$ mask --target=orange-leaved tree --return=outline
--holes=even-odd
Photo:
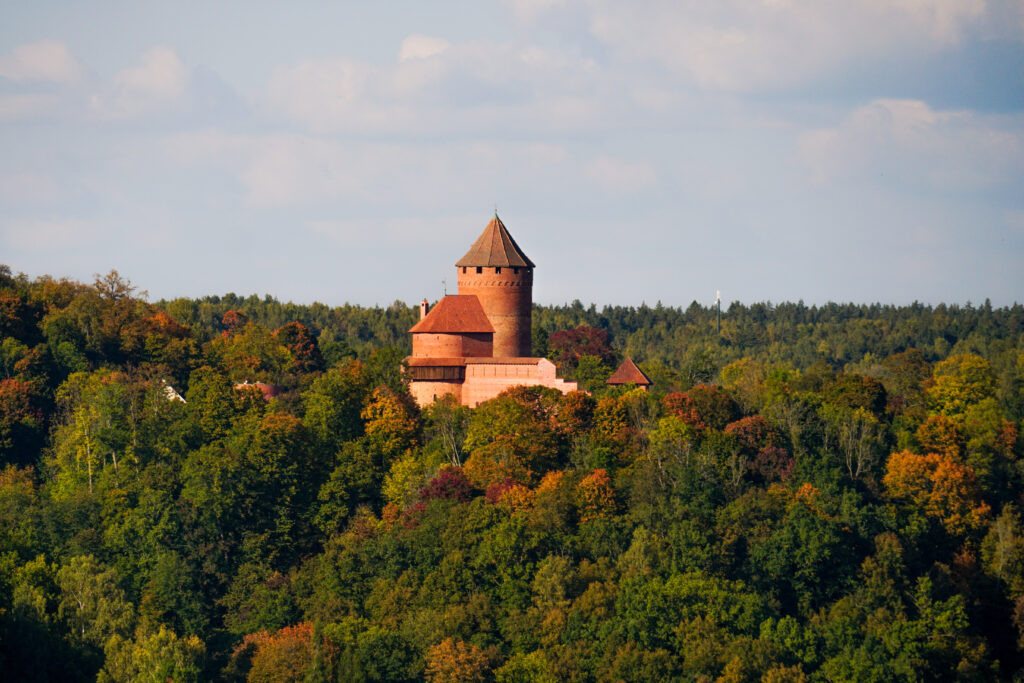
[[[428,649],[426,656],[426,678],[433,683],[473,683],[485,680],[489,669],[488,656],[482,649],[470,643],[449,637]]]
[[[615,496],[608,473],[605,469],[596,469],[589,475],[581,480],[576,488],[576,501],[579,512],[580,521],[584,522],[614,513],[615,507]]]
[[[890,455],[883,482],[890,496],[906,500],[922,508],[926,515],[939,519],[948,532],[953,535],[959,535],[980,528],[990,514],[990,507],[980,497],[980,490],[974,470],[968,466],[957,462],[947,454],[933,453],[919,456],[906,450]]]
[[[313,650],[312,645],[313,627],[311,622],[305,622],[282,628],[272,634],[263,631],[246,637],[246,641],[252,641],[255,645],[255,651],[252,657],[252,664],[247,680],[254,683],[261,682],[303,681],[313,661]]]
[[[916,431],[915,435],[920,446],[925,452],[941,453],[957,460],[961,459],[965,445],[965,438],[961,429],[952,419],[944,415],[930,415],[921,424]]]

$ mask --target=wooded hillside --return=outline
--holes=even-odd
[[[445,401],[419,411],[404,390],[401,363],[417,313],[399,301],[386,308],[305,306],[237,295],[150,303],[114,272],[91,284],[15,275],[0,266],[0,674],[6,680],[497,681],[623,680],[780,681],[1004,680],[1017,678],[1024,657],[1024,307],[732,304],[720,316],[712,308],[539,306],[534,309],[534,352],[551,358],[591,393],[518,388],[471,410]],[[656,381],[652,391],[606,387],[603,381],[628,354]]]

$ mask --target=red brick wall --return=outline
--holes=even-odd
[[[458,357],[492,357],[492,334],[486,333],[456,334],[413,333],[413,357],[428,357],[435,358]]]
[[[529,357],[531,353],[531,319],[533,268],[519,268],[517,274],[512,267],[502,267],[500,274],[495,267],[482,267],[479,274],[476,267],[457,267],[458,291],[460,295],[476,295],[495,330],[493,342],[493,357]]]

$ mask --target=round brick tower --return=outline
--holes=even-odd
[[[532,288],[534,263],[522,251],[496,214],[465,256],[456,263],[459,295],[476,295],[494,329],[493,344],[493,357],[529,357],[531,353]]]

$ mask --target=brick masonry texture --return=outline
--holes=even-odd
[[[457,268],[459,295],[475,295],[495,329],[493,355],[500,357],[528,357],[531,351],[532,293],[533,271],[528,268],[520,268],[517,275],[508,268],[503,268],[500,277],[494,272],[496,268],[483,267],[478,275],[474,267]]]
[[[424,406],[445,395],[451,394],[464,405],[475,406],[514,386],[547,386],[565,393],[578,389],[576,383],[557,378],[555,365],[548,359],[530,357],[531,348],[533,263],[520,250],[497,216],[488,225],[457,267],[458,295],[445,298],[412,329],[413,355],[407,360],[418,368],[430,368],[434,359],[438,368],[459,364],[465,367],[464,380],[412,379],[409,390],[419,405]],[[469,297],[476,299],[494,332],[481,332],[479,323],[471,323],[476,304]],[[524,265],[495,265],[499,259]],[[427,372],[426,377],[437,377],[436,372]]]

